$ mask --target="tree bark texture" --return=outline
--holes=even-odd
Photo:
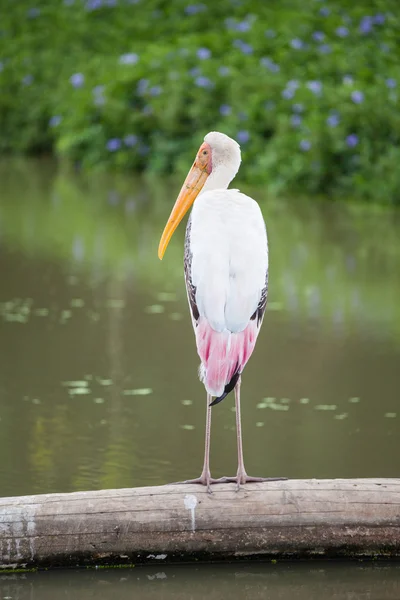
[[[234,484],[218,484],[210,496],[201,485],[178,485],[17,497],[0,499],[0,567],[44,567],[214,561],[222,560],[342,557],[400,557],[400,479],[336,479],[332,480],[294,480],[249,484],[236,493]]]

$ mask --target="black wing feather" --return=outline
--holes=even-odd
[[[199,318],[199,311],[196,302],[196,288],[193,284],[191,274],[192,254],[190,246],[191,217],[191,216],[190,216],[187,224],[186,231],[185,239],[184,256],[184,266],[185,280],[188,298],[193,318],[196,323],[196,325]]]
[[[257,326],[260,326],[262,322],[266,308],[268,291],[268,268],[267,268],[264,288],[262,290],[260,299],[256,310],[251,317],[251,321],[257,319]]]

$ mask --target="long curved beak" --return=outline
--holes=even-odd
[[[211,160],[201,160],[197,157],[185,180],[171,213],[163,232],[159,245],[158,252],[159,259],[162,260],[170,239],[184,216],[191,206],[203,187],[211,171]],[[201,150],[205,144],[199,149]]]

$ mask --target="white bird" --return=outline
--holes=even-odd
[[[207,392],[207,410],[204,463],[201,477],[181,483],[202,483],[210,493],[210,484],[224,482],[237,482],[237,489],[247,482],[283,479],[255,477],[248,476],[244,467],[241,428],[240,397],[241,374],[254,349],[263,318],[267,300],[268,282],[268,248],[266,228],[259,206],[255,200],[235,189],[227,189],[241,165],[240,145],[223,133],[211,132],[206,135],[183,185],[161,237],[158,254],[161,260],[174,232],[185,214],[193,203],[193,208],[186,229],[184,268],[187,292],[198,353],[201,360],[199,374]],[[236,420],[238,455],[238,468],[236,477],[223,477],[216,480],[211,477],[209,462],[211,419],[211,408],[235,389]]]

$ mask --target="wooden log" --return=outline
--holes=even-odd
[[[0,563],[2,567],[38,567],[183,562],[204,560],[273,559],[288,557],[400,557],[400,479],[337,479],[333,480],[293,480],[250,484],[236,493],[234,484],[215,485],[211,496],[199,485],[178,485],[29,496],[0,499]]]

